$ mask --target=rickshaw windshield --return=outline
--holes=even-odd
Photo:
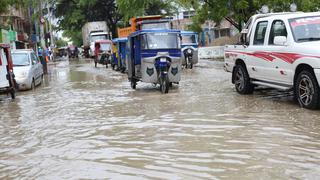
[[[193,44],[197,43],[196,35],[194,34],[192,35],[182,35],[182,44]]]
[[[102,43],[100,44],[100,48],[102,51],[106,51],[111,50],[111,44],[107,43]]]
[[[30,62],[29,57],[27,53],[14,53],[12,54],[13,66],[29,66],[30,64]]]
[[[179,47],[178,35],[174,33],[150,33],[148,34],[144,34],[141,39],[142,50],[143,49],[178,49]]]

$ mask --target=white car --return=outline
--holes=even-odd
[[[22,50],[16,50],[12,51],[13,68],[15,73],[15,78],[20,90],[25,90],[34,89],[36,86],[41,84],[43,79],[43,68],[41,63],[39,59],[36,55],[33,50],[24,49]]]
[[[245,29],[242,31],[243,35],[241,39],[242,45],[229,45],[225,47],[225,70],[233,73],[232,80],[238,93],[243,94],[249,94],[253,93],[255,86],[261,85],[283,90],[293,90],[297,100],[302,107],[312,109],[316,109],[320,108],[320,89],[319,85],[320,79],[320,53],[319,49],[320,43],[320,12],[310,13],[304,13],[299,12],[295,13],[287,13],[269,14],[261,16],[256,16],[252,17]]]

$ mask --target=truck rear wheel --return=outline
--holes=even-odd
[[[233,72],[234,73],[233,75],[236,89],[239,94],[252,94],[254,90],[254,85],[250,82],[250,78],[248,73],[246,69],[243,65],[236,65],[236,66]]]
[[[319,109],[320,105],[320,90],[319,85],[313,73],[306,70],[303,70],[298,76],[295,82],[294,93],[295,93],[295,97],[301,106],[301,107],[309,109]]]

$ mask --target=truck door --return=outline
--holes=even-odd
[[[267,46],[265,46],[265,49],[273,59],[268,65],[269,73],[268,75],[272,81],[275,81],[279,83],[289,84],[291,80],[292,82],[293,71],[289,69],[293,69],[291,63],[287,62],[288,58],[288,47],[285,45],[275,45],[274,42],[275,37],[280,36],[286,36],[288,41],[288,35],[285,23],[281,20],[274,20],[271,25],[271,27]]]
[[[0,88],[9,87],[9,81],[7,79],[7,75],[8,73],[7,68],[8,62],[7,64],[7,59],[5,55],[4,50],[0,48]]]
[[[254,28],[254,30],[251,36],[250,41],[251,46],[248,46],[247,51],[246,61],[248,73],[249,73],[251,78],[262,80],[268,80],[268,76],[265,75],[269,72],[268,68],[267,68],[270,62],[270,58],[265,52],[265,47],[268,28],[268,21],[259,21],[261,22],[257,22],[256,27],[252,27]]]

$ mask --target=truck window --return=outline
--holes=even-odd
[[[287,38],[287,32],[286,27],[283,21],[279,20],[274,20],[276,21],[273,21],[270,33],[269,40],[269,45],[274,45],[274,38],[277,36],[286,36]]]
[[[263,22],[259,22],[256,27],[255,34],[254,38],[253,45],[263,45],[264,43],[266,31],[268,23],[267,21],[261,21]]]

